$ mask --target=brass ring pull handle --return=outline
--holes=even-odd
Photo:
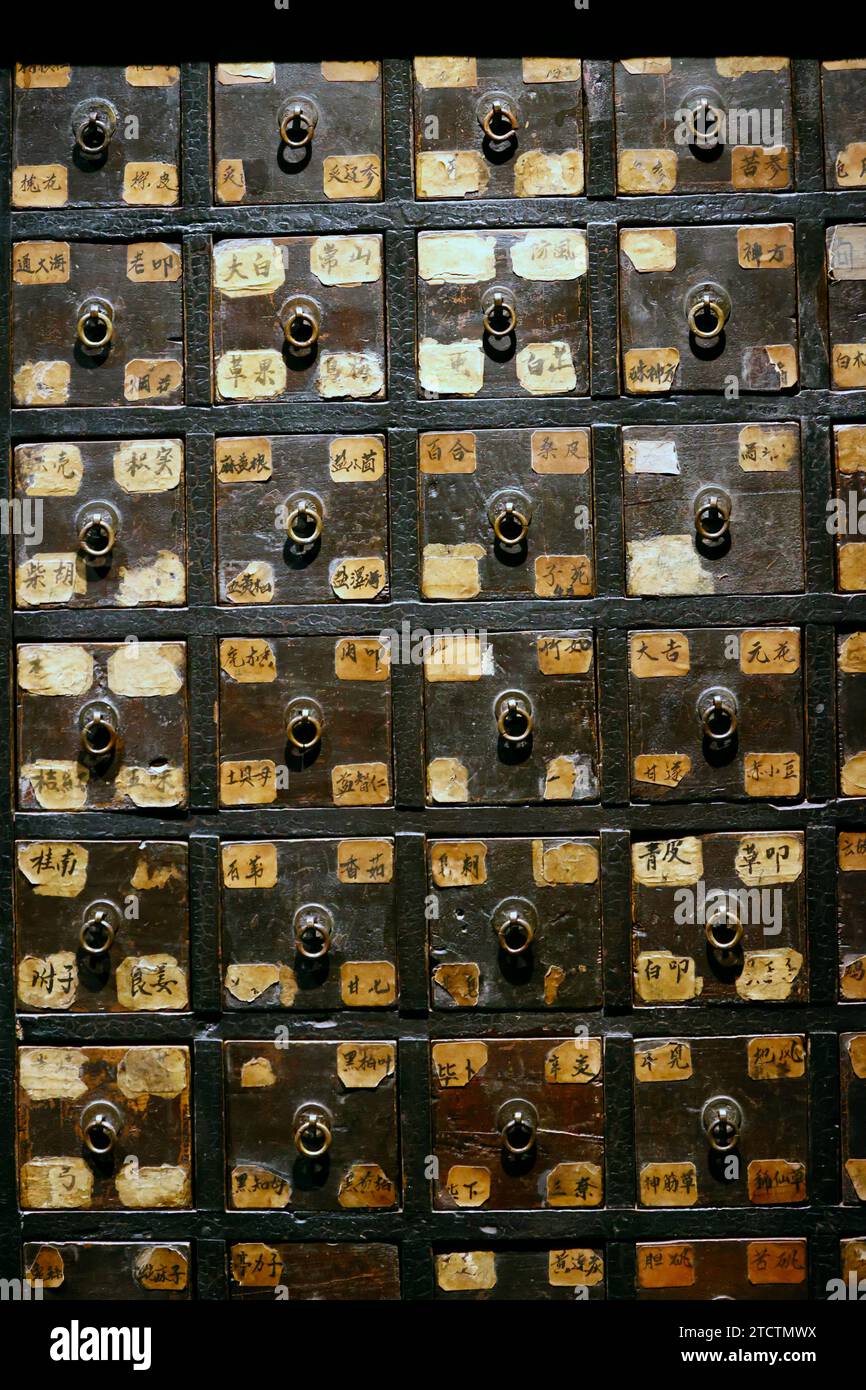
[[[88,510],[79,518],[78,547],[90,560],[104,560],[110,555],[116,543],[117,531],[116,519],[107,507],[98,504]]]
[[[711,545],[721,545],[729,534],[732,508],[731,498],[723,488],[711,487],[702,490],[695,499],[694,508],[695,529],[702,542]]]
[[[286,712],[288,741],[299,751],[306,752],[321,743],[324,726],[324,717],[320,706],[313,700],[300,697],[291,702]]]
[[[294,913],[293,922],[295,947],[298,954],[310,961],[322,960],[331,948],[334,927],[333,917],[327,909],[317,904],[304,904]]]
[[[113,944],[117,933],[117,926],[109,914],[109,904],[92,904],[86,909],[79,935],[80,947],[88,954],[96,957],[106,954]]]
[[[519,956],[527,952],[531,947],[536,933],[537,923],[537,915],[532,904],[524,899],[505,899],[496,906],[492,918],[492,923],[501,950],[510,956]]]
[[[482,296],[481,303],[484,330],[492,337],[499,339],[506,338],[515,332],[517,323],[516,303],[513,293],[505,287],[494,286],[487,289]]]
[[[703,150],[722,148],[725,142],[719,137],[725,123],[723,113],[716,99],[704,95],[700,95],[685,107],[684,118],[688,144]]]
[[[497,1118],[497,1125],[500,1131],[502,1147],[511,1156],[521,1158],[530,1153],[536,1147],[538,1128],[538,1116],[535,1107],[529,1102],[522,1099],[515,1099],[505,1103],[500,1109]]]
[[[500,491],[489,500],[487,514],[497,543],[507,548],[516,549],[523,545],[527,538],[532,518],[532,505],[528,497],[516,489]]]
[[[713,1150],[722,1153],[731,1152],[739,1143],[743,1120],[742,1112],[738,1104],[729,1097],[715,1097],[706,1103],[702,1111],[701,1122],[708,1143]]]
[[[312,351],[319,339],[321,328],[321,310],[316,301],[306,296],[296,295],[285,301],[279,312],[279,318],[287,345],[293,353],[300,354]]]
[[[286,101],[280,110],[278,118],[279,134],[283,143],[293,149],[301,149],[312,142],[319,116],[318,109],[310,99],[305,97],[293,97]]]
[[[519,127],[519,118],[517,110],[512,100],[507,94],[496,92],[483,96],[477,105],[477,119],[486,138],[496,145],[501,145],[514,139]]]
[[[93,705],[83,711],[79,723],[81,748],[84,754],[93,759],[106,759],[112,756],[117,748],[119,737],[115,713],[108,705]]]
[[[507,743],[514,745],[523,743],[529,738],[534,726],[534,715],[532,703],[528,696],[519,691],[507,691],[500,695],[496,701],[495,710],[496,723],[499,734]]]
[[[315,1104],[308,1104],[299,1108],[295,1115],[293,1135],[295,1147],[302,1156],[308,1158],[321,1158],[331,1146],[333,1135],[332,1128],[333,1122],[332,1117],[325,1107]]]
[[[323,526],[322,508],[318,500],[309,495],[289,500],[286,526],[288,535],[291,541],[300,546],[308,547],[314,544],[322,534]]]
[[[706,938],[710,946],[717,955],[725,959],[730,958],[743,938],[744,932],[743,925],[732,906],[719,902],[711,908],[706,917],[705,928]]]
[[[690,333],[699,342],[708,344],[719,338],[732,312],[732,303],[729,295],[723,287],[713,282],[705,282],[692,287],[685,296],[684,307]]]
[[[123,1118],[119,1110],[111,1102],[97,1100],[86,1106],[81,1114],[80,1125],[85,1147],[96,1158],[105,1158],[113,1152],[123,1126]]]
[[[117,112],[112,103],[102,98],[94,98],[78,104],[73,111],[71,121],[73,138],[80,155],[91,160],[101,159],[114,135],[117,124]]]
[[[108,349],[114,334],[114,308],[108,301],[100,298],[91,298],[83,303],[79,309],[76,331],[79,344],[84,351],[91,354],[98,354]]]
[[[735,696],[729,691],[719,687],[703,692],[698,703],[698,712],[704,737],[712,743],[717,744],[728,742],[736,733],[738,726],[738,706]]]

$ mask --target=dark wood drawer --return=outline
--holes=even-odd
[[[808,1298],[808,1253],[806,1239],[759,1239],[666,1241],[658,1244],[638,1243],[636,1247],[636,1297],[641,1300],[664,1301],[725,1299],[771,1301],[801,1300]]]
[[[26,1243],[23,1248],[25,1277],[32,1283],[41,1282],[41,1296],[54,1302],[85,1300],[116,1301],[139,1300],[143,1302],[189,1300],[192,1295],[191,1246],[186,1242],[159,1243],[131,1242],[94,1242]]]

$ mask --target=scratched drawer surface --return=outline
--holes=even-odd
[[[603,1252],[597,1248],[579,1247],[547,1249],[515,1246],[497,1246],[492,1249],[460,1249],[438,1250],[433,1253],[436,1286],[435,1297],[448,1301],[472,1299],[477,1301],[518,1300],[583,1301],[605,1299],[605,1272]]]
[[[15,65],[14,91],[12,200],[14,208],[43,209],[74,207],[168,208],[179,203],[180,123],[180,68],[176,66],[127,66]]]
[[[655,630],[629,632],[629,715],[634,800],[744,800],[748,798],[797,799],[803,794],[802,773],[804,747],[801,636],[799,628],[722,630],[705,628],[686,631]]]
[[[310,1301],[345,1301],[398,1300],[400,1296],[399,1253],[397,1247],[374,1243],[361,1244],[292,1242],[249,1242],[230,1245],[231,1297],[249,1301],[297,1300]]]
[[[418,199],[532,197],[578,195],[584,192],[583,101],[580,59],[423,57],[414,59],[415,135],[415,186]]]
[[[808,980],[803,833],[734,832],[632,842],[632,940],[634,996],[636,1005],[771,1003],[804,1003],[808,995]]]
[[[579,598],[594,595],[593,511],[589,429],[486,430],[419,435],[422,583],[423,598],[455,600],[520,597]]]
[[[431,840],[428,845],[429,949],[434,1008],[531,1009],[590,1009],[602,1006],[601,957],[600,840],[596,838],[566,840],[519,839]]]
[[[185,844],[173,842],[64,841],[18,841],[15,848],[14,909],[18,1010],[25,1012],[103,1013],[114,1012],[153,1013],[189,1008],[188,850]]]
[[[41,1284],[41,1296],[52,1301],[100,1300],[111,1301],[140,1300],[144,1302],[189,1300],[192,1296],[192,1271],[191,1248],[188,1242],[159,1243],[86,1241],[78,1242],[26,1243],[23,1247],[24,1276],[32,1285]]]
[[[866,795],[866,737],[863,730],[866,713],[866,631],[845,632],[836,634],[837,686],[837,742],[840,790],[843,797],[861,797]]]
[[[188,746],[185,643],[134,642],[70,644],[56,642],[18,645],[17,654],[18,805],[23,810],[83,810],[176,808],[186,805]]]
[[[825,181],[828,189],[856,189],[866,187],[866,121],[864,117],[864,98],[866,94],[866,58],[821,62],[821,90],[824,142]]]
[[[634,1044],[635,1090],[635,1138],[639,1207],[734,1207],[802,1204],[808,1200],[808,1047],[802,1035],[743,1037],[711,1037],[639,1041]]]
[[[588,630],[552,633],[519,632],[487,634],[455,633],[435,639],[424,659],[427,778],[427,804],[512,803],[595,800],[598,796],[598,755],[593,635]]]
[[[177,405],[183,403],[182,247],[179,243],[136,241],[127,243],[42,240],[12,244],[12,339],[13,405],[36,407],[65,406]]]
[[[683,392],[723,392],[735,378],[740,392],[776,392],[795,387],[799,377],[794,224],[624,228],[620,233],[620,332],[622,351],[622,382],[624,393],[662,395]]]
[[[604,1118],[601,1039],[581,1035],[568,1038],[483,1038],[431,1043],[433,1148],[436,1164],[431,1200],[436,1210],[482,1209],[486,1211],[595,1207],[603,1204]]]
[[[782,57],[686,58],[625,59],[614,65],[617,164],[617,186],[619,194],[785,191],[794,187],[794,163],[790,61]]]
[[[279,204],[381,199],[382,183],[382,93],[380,63],[360,60],[339,62],[217,63],[214,74],[215,193],[218,204]]]
[[[866,1033],[841,1035],[841,1059],[843,1131],[843,1202],[848,1203],[866,1203]]]
[[[866,272],[866,223],[832,225],[826,229],[827,289],[830,341],[831,387],[838,390],[863,389],[866,384]]]
[[[186,544],[183,442],[177,439],[64,442],[16,446],[14,452],[15,495],[29,528],[15,535],[15,595],[17,607],[109,607],[168,606],[184,604],[186,596]]]
[[[18,1175],[20,1204],[23,1209],[137,1209],[189,1207],[191,1203],[191,1085],[189,1048],[174,1046],[65,1046],[19,1047],[18,1052]]]
[[[724,1299],[782,1301],[808,1298],[808,1252],[806,1239],[772,1238],[668,1241],[656,1244],[638,1243],[635,1249],[635,1286],[637,1299],[655,1301]]]
[[[728,593],[777,593],[802,591],[804,583],[803,495],[798,424],[771,425],[625,426],[622,431],[624,511],[627,593],[634,596]]]
[[[379,638],[318,636],[295,638],[223,638],[219,644],[220,680],[219,725],[220,759],[220,804],[225,807],[259,805],[317,805],[352,806],[388,805],[392,800],[391,744],[390,647]]]
[[[396,1044],[392,1042],[267,1042],[225,1041],[227,1206],[236,1210],[264,1209],[308,1211],[393,1210],[400,1206],[401,1179],[398,1152],[397,1117]]]
[[[383,399],[385,392],[383,237],[373,234],[217,240],[213,248],[213,339],[215,400],[219,402],[269,400]]]
[[[382,435],[294,435],[222,438],[215,444],[216,516],[220,602],[234,605],[386,600],[388,596],[387,488],[385,442]]]
[[[834,425],[833,431],[834,471],[835,495],[828,507],[828,527],[834,537],[836,569],[836,588],[843,592],[861,592],[866,589],[866,523],[862,520],[866,512],[866,428],[860,425]]]
[[[836,903],[839,927],[839,994],[842,1001],[861,1001],[866,1000],[866,899],[866,831],[846,830],[839,833],[837,847]]]
[[[539,228],[525,231],[506,228],[494,231],[421,232],[418,236],[418,366],[419,394],[428,399],[456,396],[497,397],[587,395],[589,387],[586,231],[578,228]]]
[[[226,1008],[292,1008],[299,1012],[310,1010],[393,1008],[396,1004],[394,839],[350,839],[221,843],[221,911],[224,1000]]]

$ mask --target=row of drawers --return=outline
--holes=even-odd
[[[625,59],[614,66],[617,191],[622,194],[789,191],[796,186],[790,61],[782,58]],[[587,112],[580,59],[416,58],[414,64],[415,195],[418,199],[571,196],[584,194],[585,130],[601,113]],[[379,200],[383,185],[382,78],[378,61],[215,64],[213,76],[214,196],[223,205]],[[15,70],[12,189],[15,208],[85,206],[167,207],[179,204],[180,69],[176,67],[84,67],[64,65],[18,65]],[[821,64],[826,187],[852,190],[866,185],[866,59]]]
[[[220,974],[224,1010],[391,1010],[402,1004],[397,967],[397,919],[411,911],[397,886],[406,879],[405,846],[391,838],[220,842]],[[434,1009],[589,1010],[603,1006],[601,877],[612,869],[599,836],[567,839],[428,839],[425,894],[412,927],[426,951],[429,1003]],[[802,1004],[810,999],[804,832],[711,833],[631,842],[631,943],[634,1007]],[[186,843],[170,841],[18,841],[13,902],[18,1011],[55,1014],[168,1013],[193,1008],[190,992],[189,867]],[[841,1002],[866,1000],[866,833],[843,830],[837,843],[838,995]]]
[[[633,1269],[634,1298],[650,1300],[679,1299],[796,1300],[809,1297],[809,1241],[801,1238],[739,1239],[637,1242],[627,1257]],[[231,1298],[265,1300],[397,1300],[402,1296],[399,1248],[379,1244],[258,1242],[229,1243],[225,1252]],[[29,1242],[22,1247],[22,1271],[27,1277],[21,1296],[48,1300],[105,1299],[182,1300],[193,1296],[193,1250],[188,1242],[153,1245],[142,1242]],[[484,1249],[435,1247],[428,1253],[436,1298],[594,1300],[606,1297],[606,1250],[601,1242],[588,1247],[557,1248],[495,1244]],[[854,1297],[866,1276],[866,1238],[841,1240],[836,1281],[826,1289],[826,1297]]]
[[[368,807],[393,805],[392,664],[423,663],[423,743],[427,805],[571,803],[598,801],[600,771],[595,638],[591,630],[493,633],[465,629],[427,634],[419,652],[398,633],[347,637],[225,637],[212,650],[220,669],[216,710],[220,805],[227,808],[305,806]],[[615,676],[627,689],[631,796],[634,801],[733,800],[799,800],[805,795],[804,658],[799,627],[636,630],[628,633],[628,658]],[[189,719],[186,642],[143,642],[134,637],[122,642],[31,642],[16,648],[17,804],[20,810],[80,811],[183,808],[188,805]],[[866,794],[863,710],[866,699],[866,633],[837,633],[837,717],[839,786],[845,798]]]
[[[619,322],[621,389],[628,395],[666,397],[679,392],[779,392],[797,387],[800,370],[795,223],[627,227],[619,233]],[[583,228],[543,228],[420,232],[417,239],[417,394],[424,398],[581,397],[590,393],[589,296],[593,280],[608,258],[593,260]],[[217,239],[212,254],[212,387],[216,402],[383,400],[386,394],[385,243],[380,233]],[[89,242],[45,239],[12,244],[13,405],[20,406],[180,405],[184,399],[183,245],[175,241]],[[847,391],[866,387],[866,341],[861,328],[866,292],[866,223],[830,225],[826,230],[826,307],[832,388]],[[204,247],[188,245],[189,258],[204,256]]]
[[[634,596],[803,592],[805,564],[803,473],[798,423],[625,426],[619,432],[626,593]],[[467,429],[417,435],[420,596],[433,600],[591,597],[597,592],[592,448],[589,428]],[[228,606],[386,601],[390,593],[389,469],[384,435],[292,435],[218,437],[214,442],[213,473],[215,564],[219,602]],[[10,528],[14,534],[15,600],[18,608],[182,606],[187,598],[186,464],[180,438],[18,444],[14,451],[14,497]],[[866,425],[838,425],[833,429],[834,495],[826,500],[826,530],[835,537],[838,590],[865,591]]]
[[[479,1037],[430,1043],[430,1152],[423,1161],[432,1207],[439,1211],[514,1211],[598,1208],[605,1204],[605,1093],[602,1039],[579,1027],[571,1037],[519,1038]],[[792,1206],[810,1202],[813,1180],[809,1116],[810,1041],[803,1034],[646,1039],[633,1042],[635,1206],[652,1208]],[[225,1201],[227,1211],[375,1212],[399,1210],[402,1202],[397,1044],[389,1041],[301,1041],[278,1039],[222,1042],[225,1098]],[[191,1053],[186,1046],[19,1046],[17,1060],[19,1201],[22,1209],[186,1209],[193,1201]],[[866,1033],[841,1036],[839,1078],[842,1114],[841,1194],[844,1205],[866,1202]]]

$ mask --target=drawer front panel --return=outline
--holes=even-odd
[[[848,1203],[866,1203],[866,1034],[843,1034],[840,1040],[841,1048],[842,1104],[843,1122],[843,1202]]]
[[[227,1009],[293,1008],[299,1012],[311,1010],[394,1008],[398,1001],[395,955],[394,840],[343,839],[266,842],[221,842],[221,896],[224,1004]]]
[[[861,425],[835,425],[833,431],[835,498],[828,511],[828,524],[834,536],[836,568],[836,589],[845,592],[856,592],[866,590],[866,543],[863,538],[866,528],[863,518],[866,514],[866,428]]]
[[[740,391],[775,392],[796,386],[798,379],[798,344],[794,228],[791,222],[771,225],[629,228],[620,232],[620,319],[623,391],[627,394],[668,394],[682,392],[722,392],[735,377]]]
[[[179,204],[180,67],[176,66],[115,66],[19,65],[15,67],[13,141],[13,207],[24,209],[50,209],[70,207],[160,208]]]
[[[24,810],[113,810],[179,808],[187,802],[188,723],[186,684],[186,645],[179,642],[22,644],[17,649],[18,806]]]
[[[235,64],[217,63],[214,75],[215,196],[219,204],[266,204],[330,202],[334,200],[375,200],[382,197],[382,98],[380,64],[372,61]]]
[[[640,1243],[636,1246],[636,1295],[639,1300],[662,1301],[732,1299],[739,1301],[786,1301],[808,1299],[808,1253],[806,1239],[778,1238],[761,1239],[668,1241],[656,1244]]]
[[[854,831],[841,831],[838,838],[837,907],[839,923],[840,977],[840,999],[844,1001],[863,1001],[866,997],[866,915],[863,910],[866,899],[866,832]]]
[[[632,938],[635,1005],[804,1003],[808,994],[807,940],[805,918],[804,833],[755,832],[750,834],[725,833],[632,843]]]
[[[639,800],[799,798],[803,791],[803,694],[800,632],[796,628],[630,632],[629,637],[629,708],[633,798]]]
[[[18,407],[157,405],[181,405],[184,398],[182,276],[181,244],[155,241],[88,243],[44,240],[14,243],[12,253],[13,404]]]
[[[17,842],[16,847],[15,905],[17,1006],[23,1012],[105,1013],[126,1012],[145,1013],[184,1010],[190,1007],[188,887],[188,856],[186,844],[167,842],[113,842],[101,841],[66,841]]]
[[[378,234],[343,235],[224,240],[215,242],[213,253],[213,313],[215,401],[383,399],[385,395],[383,240]]]
[[[389,804],[392,800],[391,769],[390,651],[385,643],[375,638],[223,638],[219,645],[220,675],[220,798],[222,806],[277,805],[332,805],[344,807]]]
[[[428,890],[436,912],[428,918],[432,998],[434,1008],[529,1009],[587,1009],[601,1007],[601,950],[600,841],[596,838],[576,840],[431,840],[428,849]]]
[[[866,224],[858,223],[827,227],[826,234],[831,374],[831,386],[838,390],[863,389],[866,384],[866,328],[863,323],[866,312]]]
[[[421,396],[430,399],[453,396],[500,397],[586,395],[588,391],[587,266],[586,235],[582,228],[418,233],[418,377]]]
[[[635,1135],[639,1207],[733,1207],[804,1204],[808,1199],[808,1050],[802,1035],[647,1040],[635,1043]]]
[[[653,58],[624,60],[614,65],[618,193],[623,194],[784,191],[793,187],[794,175],[790,62],[784,58]]]
[[[283,1046],[260,1042],[225,1042],[227,1126],[227,1206],[234,1210],[361,1211],[369,1213],[396,1209],[401,1204],[397,1130],[396,1044],[392,1042],[289,1042]]]
[[[233,605],[388,600],[387,486],[384,436],[294,435],[218,439],[216,443],[216,513],[220,602]]]
[[[398,1300],[400,1296],[399,1254],[396,1247],[379,1244],[248,1242],[230,1246],[231,1298],[249,1301],[297,1300],[308,1301],[343,1301]]]
[[[416,58],[414,65],[415,122],[415,185],[417,198],[500,198],[578,195],[584,192],[583,115],[580,59],[482,58]]]
[[[448,1301],[472,1299],[477,1301],[520,1300],[583,1301],[605,1299],[605,1274],[603,1254],[598,1248],[579,1247],[552,1249],[505,1247],[484,1250],[455,1249],[434,1251],[436,1298]]]
[[[128,1242],[57,1242],[51,1243],[26,1243],[23,1248],[25,1277],[32,1283],[40,1280],[42,1297],[54,1302],[84,1300],[115,1301],[139,1300],[143,1302],[188,1300],[192,1295],[193,1276],[190,1244],[183,1242],[162,1243]]]
[[[25,517],[32,508],[33,529],[15,536],[15,595],[17,607],[34,608],[173,606],[186,600],[186,540],[183,442],[177,439],[149,440],[63,442],[16,446],[14,453],[15,495]]]
[[[127,1209],[180,1208],[191,1205],[190,1057],[188,1048],[173,1045],[121,1047],[21,1047],[18,1051],[18,1169],[20,1206],[25,1209]]]
[[[821,63],[821,88],[824,142],[825,183],[828,189],[856,189],[866,186],[866,125],[863,118],[864,100],[866,96],[865,59],[846,59]]]
[[[803,492],[798,425],[792,423],[775,425],[625,426],[622,434],[627,593],[634,596],[728,593],[777,593],[802,591],[804,579]]]
[[[582,598],[595,594],[589,430],[540,429],[536,430],[489,430],[419,435],[422,592],[425,599],[467,600],[474,598]]]
[[[431,1043],[433,1144],[437,1166],[432,1199],[436,1210],[482,1209],[486,1211],[596,1207],[603,1204],[604,1110],[601,1039],[582,1036],[560,1039],[479,1039]]]
[[[866,717],[866,633],[859,631],[849,632],[837,633],[837,729],[840,790],[843,797],[856,797],[866,795],[866,751],[863,730]]]

